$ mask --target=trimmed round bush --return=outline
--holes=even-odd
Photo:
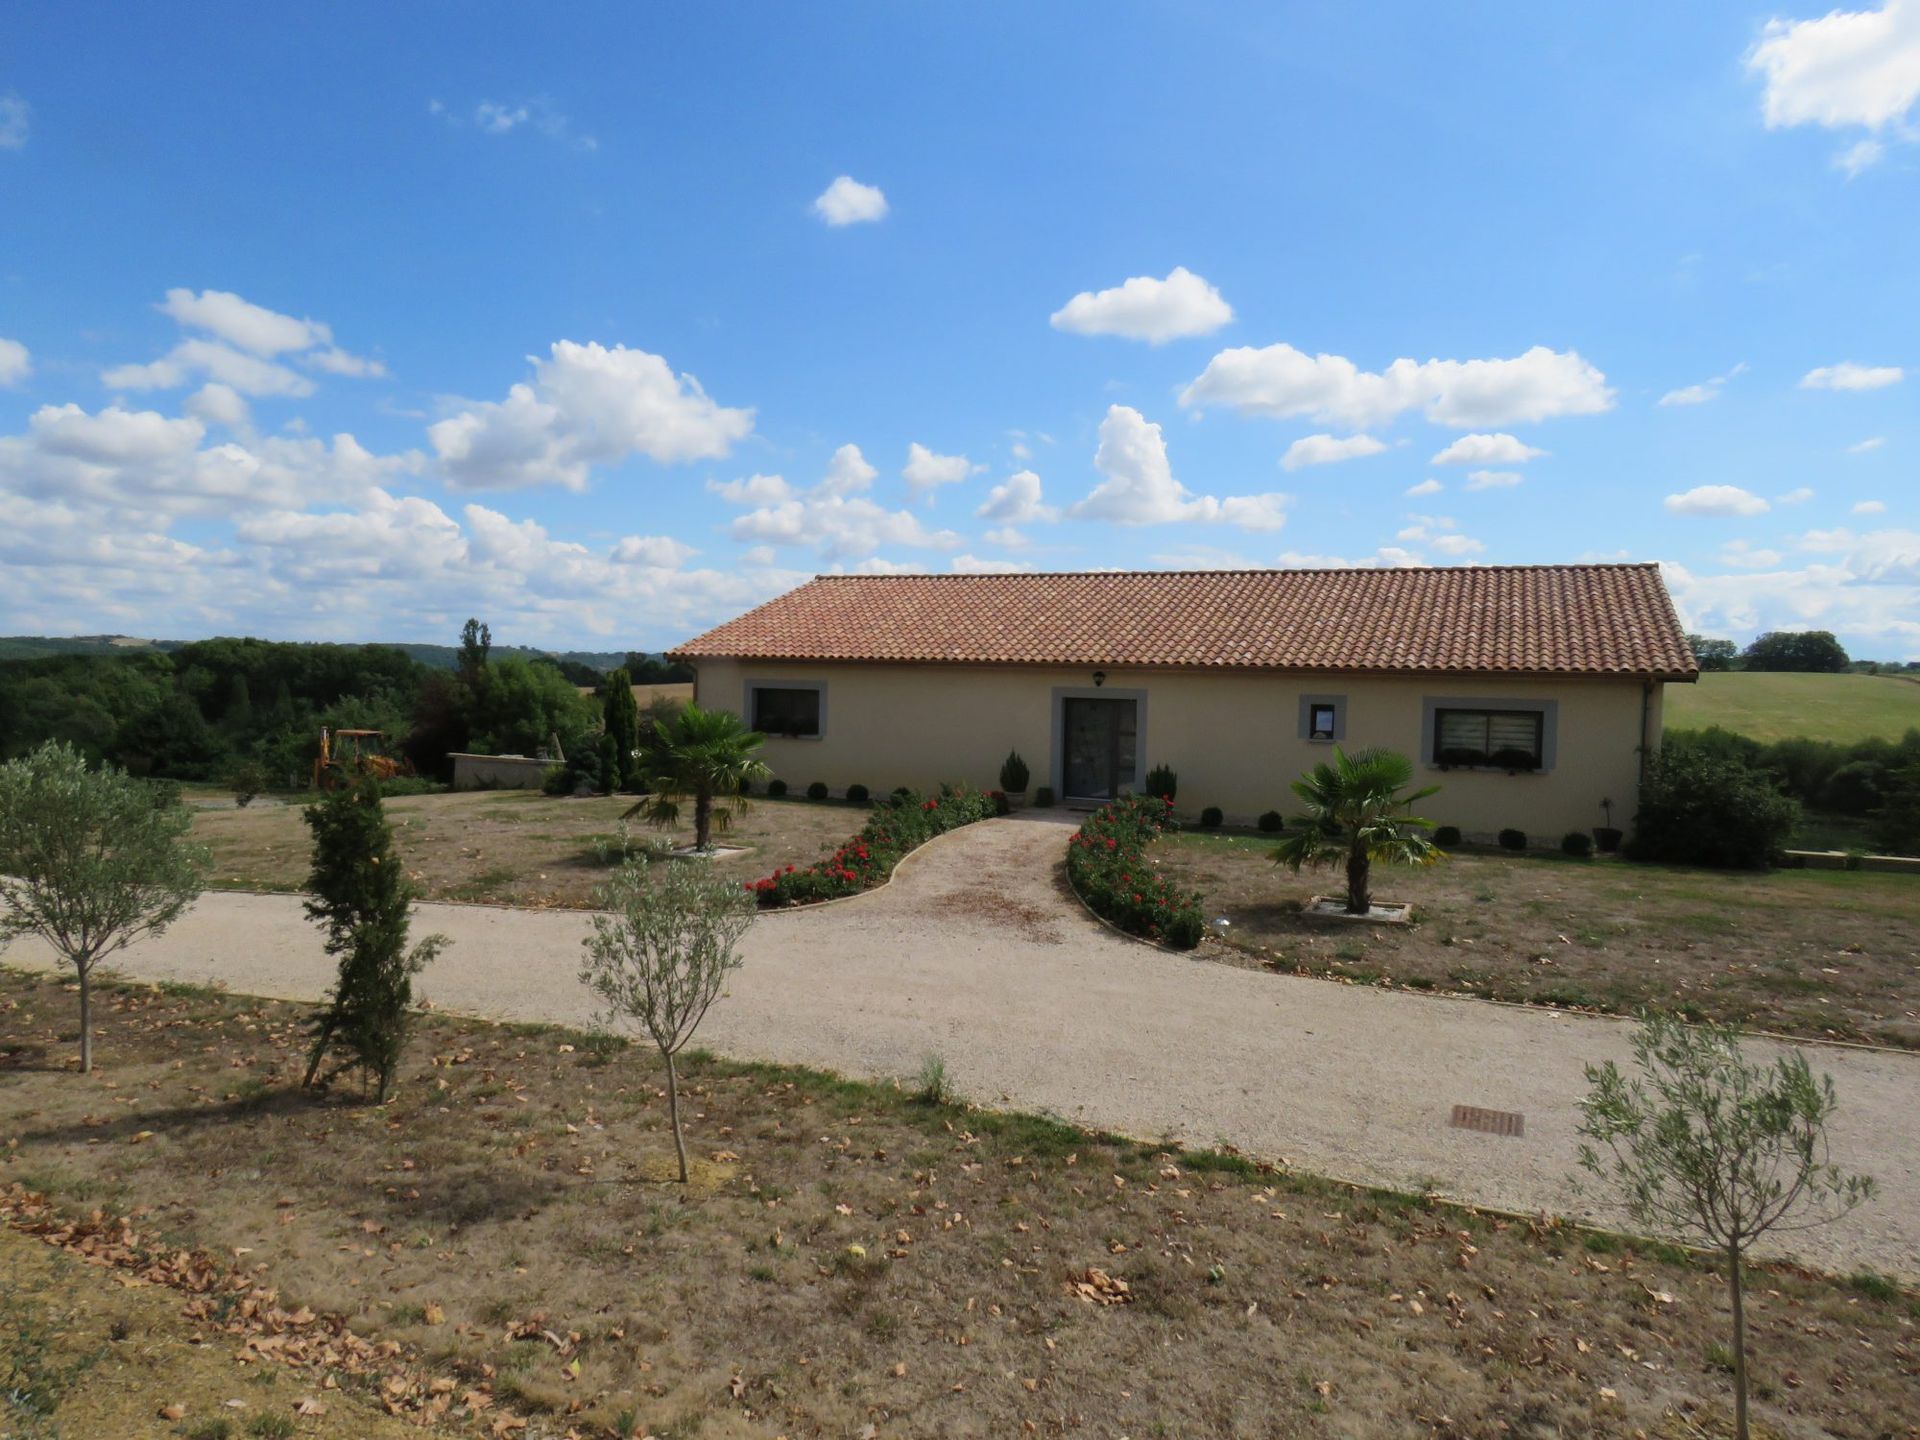
[[[1261,815],[1258,819],[1257,824],[1260,831],[1268,833],[1278,832],[1284,828],[1284,820],[1280,812],[1276,810],[1269,810]]]
[[[778,798],[786,795],[788,790],[787,783],[783,780],[776,778],[767,783],[766,794],[770,797]]]
[[[1512,851],[1524,851],[1528,846],[1528,837],[1524,831],[1513,828],[1501,829],[1498,835],[1498,843],[1502,848]]]
[[[1764,869],[1782,849],[1799,819],[1799,807],[1791,797],[1779,791],[1771,775],[1732,754],[1687,744],[1664,745],[1650,763],[1625,853],[1630,859],[1729,868]]]
[[[1462,834],[1458,827],[1450,825],[1444,825],[1436,828],[1433,833],[1433,840],[1435,844],[1444,849],[1451,849],[1459,846],[1462,842]]]
[[[1208,806],[1201,811],[1199,819],[1200,827],[1208,829],[1219,828],[1223,823],[1224,818],[1222,810],[1216,806]]]
[[[892,798],[897,801],[911,798],[915,793],[911,787],[902,785],[894,788],[890,793]]]
[[[856,783],[848,786],[844,797],[851,803],[862,804],[867,803],[870,797],[870,792],[865,785]]]
[[[829,795],[829,787],[823,782],[816,781],[809,784],[805,793],[807,798],[812,801],[825,801]]]
[[[1593,838],[1585,831],[1570,831],[1563,836],[1560,848],[1565,855],[1573,858],[1586,859],[1592,856],[1594,849]]]

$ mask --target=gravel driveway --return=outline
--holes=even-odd
[[[928,1053],[942,1056],[960,1093],[977,1102],[1050,1112],[1089,1126],[1204,1145],[1219,1142],[1329,1176],[1442,1193],[1511,1209],[1609,1218],[1574,1190],[1576,1103],[1585,1091],[1582,1063],[1627,1056],[1627,1025],[1618,1021],[1270,975],[1165,953],[1116,935],[1085,914],[1064,884],[1061,859],[1072,822],[1056,811],[966,826],[916,854],[886,889],[831,906],[764,916],[748,938],[746,964],[698,1040],[730,1056],[807,1064],[854,1075],[913,1076]],[[1815,1067],[1832,1072],[1840,1093],[1835,1159],[1878,1178],[1881,1197],[1837,1226],[1787,1238],[1797,1255],[1830,1271],[1875,1270],[1920,1279],[1920,1056],[1812,1045]],[[583,1022],[591,1011],[576,974],[582,915],[428,904],[414,931],[440,930],[456,943],[420,980],[417,990],[440,1007],[506,1019]],[[125,951],[119,968],[131,975],[225,984],[230,990],[289,998],[317,997],[332,974],[295,897],[212,893],[166,937]],[[1519,1138],[1451,1127],[1455,1104],[1524,1114]],[[45,965],[47,953],[22,940],[7,959]]]

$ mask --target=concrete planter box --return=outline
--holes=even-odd
[[[1306,919],[1356,924],[1408,925],[1413,921],[1413,908],[1410,903],[1373,901],[1367,914],[1359,915],[1347,913],[1345,896],[1315,896],[1302,907],[1301,915]]]

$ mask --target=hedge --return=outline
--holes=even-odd
[[[1123,930],[1185,950],[1196,946],[1205,930],[1199,893],[1180,889],[1165,878],[1146,855],[1149,844],[1163,831],[1175,827],[1170,801],[1146,795],[1129,795],[1108,804],[1090,816],[1069,841],[1067,860],[1068,874],[1079,896],[1093,911]]]
[[[884,883],[904,856],[941,833],[1005,812],[1005,797],[998,792],[982,792],[965,786],[943,786],[939,794],[927,798],[912,792],[898,792],[875,808],[865,826],[830,856],[806,869],[790,866],[744,886],[764,910],[851,896]]]

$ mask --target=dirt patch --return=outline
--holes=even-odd
[[[1157,841],[1155,859],[1180,882],[1202,891],[1208,917],[1227,917],[1227,944],[1204,952],[1243,966],[1626,1014],[1646,1007],[1801,1036],[1920,1047],[1920,883],[1909,876],[1837,871],[1720,872],[1635,864],[1614,858],[1574,861],[1555,856],[1462,852],[1429,869],[1375,870],[1376,899],[1414,902],[1416,923],[1406,927],[1349,926],[1332,932],[1298,913],[1324,877],[1294,876],[1271,861],[1272,840],[1184,833]]]
[[[583,909],[617,858],[621,817],[633,804],[632,797],[555,798],[524,790],[395,797],[384,802],[401,856],[424,899]],[[310,864],[310,835],[299,806],[200,809],[194,816],[193,837],[213,850],[215,885],[274,891],[303,889]],[[859,829],[867,816],[864,806],[757,798],[718,840],[747,850],[723,861],[745,880],[784,866],[811,864]],[[663,835],[675,844],[692,844],[691,829],[655,831],[634,820],[629,829],[635,844]]]
[[[990,926],[1014,931],[1023,938],[1041,944],[1056,945],[1061,943],[1060,917],[1057,911],[1026,902],[1000,888],[984,884],[976,884],[942,894],[924,907],[930,914],[955,923]]]
[[[441,1371],[490,1379],[502,1405],[532,1416],[527,1435],[604,1437],[635,1424],[663,1436],[1119,1435],[1596,1436],[1724,1434],[1721,1279],[1676,1251],[1484,1216],[1257,1168],[1240,1159],[1092,1135],[1043,1119],[916,1103],[906,1091],[798,1070],[688,1058],[685,1111],[705,1183],[688,1191],[650,1179],[669,1146],[657,1059],[560,1029],[423,1018],[394,1104],[378,1109],[297,1094],[301,1011],[268,1001],[127,987],[101,997],[104,1070],[91,1079],[45,1069],[9,1074],[0,1176],[46,1192],[71,1212],[147,1205],[144,1225],[176,1244],[244,1256],[283,1298],[407,1346]],[[1910,1435],[1919,1356],[1914,1298],[1879,1284],[1855,1290],[1785,1268],[1753,1279],[1760,1420],[1779,1434]],[[51,1046],[71,1024],[72,994],[53,981],[0,975],[0,1014],[8,1031]]]

